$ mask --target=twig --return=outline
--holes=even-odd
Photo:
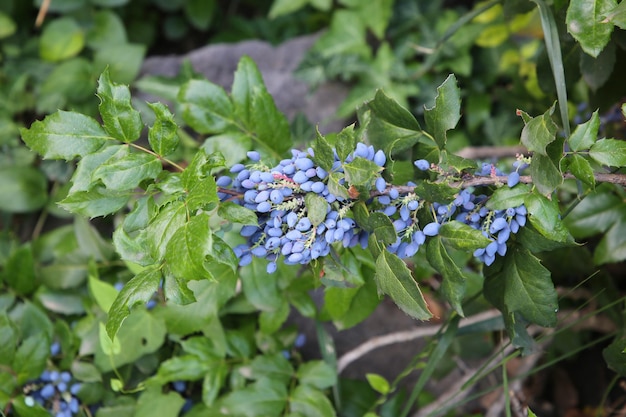
[[[440,330],[440,325],[430,325],[419,327],[413,330],[396,332],[372,338],[341,356],[337,363],[338,372],[340,373],[354,361],[374,350],[391,344],[402,343],[436,334]],[[501,312],[497,310],[492,309],[461,320],[459,324],[459,328],[465,327],[501,316]]]
[[[477,160],[475,159],[499,159],[509,157],[514,157],[520,154],[528,156],[529,152],[524,146],[510,146],[506,147],[486,146],[481,146],[479,147],[467,147],[460,150],[456,155],[467,159]]]
[[[43,0],[39,10],[36,18],[35,25],[37,28],[41,26],[42,25],[50,5],[51,0]]]

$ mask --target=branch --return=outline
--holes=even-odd
[[[472,186],[479,186],[499,184],[506,184],[509,176],[472,176],[465,180],[451,183],[449,184],[453,187],[461,187],[466,188]],[[595,182],[606,182],[626,186],[626,175],[622,174],[594,173]],[[520,176],[520,182],[529,184],[533,183],[531,176],[527,175],[523,176]],[[576,177],[570,173],[566,173],[563,177],[566,179],[576,179]]]
[[[509,157],[515,157],[520,154],[524,155],[528,155],[529,151],[523,146],[498,147],[494,146],[482,146],[480,147],[465,147],[455,154],[466,159],[476,160],[477,159],[493,159],[491,158],[499,159]]]

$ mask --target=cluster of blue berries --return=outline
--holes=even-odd
[[[229,170],[235,177],[221,176],[216,181],[220,188],[218,194],[221,200],[229,200],[256,212],[259,226],[245,225],[239,233],[246,238],[246,243],[236,246],[234,250],[241,267],[249,264],[254,256],[268,260],[267,273],[273,273],[277,268],[277,262],[281,257],[287,265],[307,264],[316,259],[328,255],[334,243],[347,248],[361,245],[364,249],[368,243],[369,233],[361,228],[351,216],[350,209],[354,200],[331,193],[328,186],[329,173],[315,163],[313,148],[305,152],[292,149],[292,157],[281,161],[277,166],[269,167],[260,162],[260,154],[255,151],[248,152],[249,164],[237,164]],[[398,187],[389,186],[382,176],[376,176],[372,184],[373,196],[369,202],[374,210],[384,213],[390,218],[397,233],[397,240],[386,248],[401,258],[413,257],[429,236],[436,236],[442,224],[452,220],[461,221],[482,232],[492,241],[487,247],[478,250],[473,254],[489,266],[495,259],[496,254],[505,255],[507,239],[526,223],[526,209],[522,206],[505,210],[490,210],[485,207],[486,195],[476,195],[468,189],[461,191],[452,203],[445,205],[433,203],[434,220],[422,226],[417,219],[417,212],[427,203],[411,190],[416,184],[408,183],[401,194]],[[344,173],[343,166],[358,157],[371,161],[382,170],[386,162],[385,153],[359,142],[354,152],[341,161],[336,153],[331,173]],[[305,196],[312,193],[326,205],[324,218],[309,215]],[[492,164],[483,164],[477,175],[503,175]],[[519,171],[524,166],[517,161],[516,171],[508,176],[508,186],[513,187],[520,181]],[[431,169],[431,164],[424,159],[413,162],[417,168],[424,171]],[[340,174],[339,187],[347,185]],[[316,225],[311,222],[312,216],[318,218]]]
[[[37,403],[49,411],[55,417],[71,417],[79,413],[80,405],[77,395],[82,385],[77,382],[73,382],[73,378],[70,372],[65,371],[61,372],[54,370],[44,370],[38,379],[29,383],[24,387],[25,397],[25,401],[27,405],[33,406]]]

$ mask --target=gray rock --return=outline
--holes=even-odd
[[[254,40],[231,44],[220,44],[210,45],[193,51],[185,55],[165,56],[153,56],[146,59],[141,70],[141,75],[151,75],[174,76],[179,72],[182,62],[188,59],[196,72],[203,74],[210,81],[222,86],[228,91],[232,83],[235,71],[240,58],[245,55],[250,56],[256,63],[262,74],[269,93],[273,96],[277,106],[291,120],[298,114],[304,114],[312,125],[319,125],[322,132],[338,131],[346,125],[345,121],[336,119],[335,114],[339,104],[346,98],[348,90],[346,86],[335,82],[326,83],[312,92],[306,83],[295,78],[293,73],[300,64],[306,52],[313,45],[319,34],[295,38],[277,46],[262,41]]]

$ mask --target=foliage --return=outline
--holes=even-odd
[[[327,135],[315,134],[301,151],[295,150],[288,120],[277,109],[254,62],[245,56],[239,63],[230,92],[194,75],[178,78],[176,116],[163,103],[133,104],[129,86],[150,43],[122,29],[132,27],[134,4],[124,1],[52,1],[55,18],[46,23],[38,40],[15,22],[28,6],[8,2],[0,12],[2,44],[2,146],[0,188],[10,197],[0,202],[5,228],[0,236],[0,405],[6,415],[48,415],[48,409],[71,415],[254,416],[409,415],[428,379],[438,371],[461,335],[460,317],[488,304],[502,312],[503,329],[516,347],[527,354],[536,347],[529,325],[553,327],[558,323],[557,285],[579,286],[587,276],[562,277],[570,270],[560,257],[592,259],[595,267],[622,266],[626,258],[624,184],[626,145],[607,121],[605,109],[615,96],[606,92],[621,64],[623,3],[574,0],[567,5],[509,1],[480,3],[467,12],[401,0],[377,2],[274,1],[268,16],[273,20],[294,13],[331,15],[328,31],[320,37],[301,72],[315,83],[339,74],[357,84],[342,109],[344,115],[356,108],[357,124]],[[331,321],[340,329],[354,326],[369,316],[385,294],[406,313],[422,321],[431,317],[435,299],[450,306],[439,334],[395,382],[369,373],[367,387],[339,379],[337,358],[327,333],[317,328],[323,360],[301,356],[302,334],[287,321],[292,308],[309,319]],[[463,159],[454,153],[468,142],[510,144],[515,130],[529,155],[487,162]],[[184,14],[193,28],[206,31],[215,18],[218,3],[153,1],[167,14]],[[570,126],[568,97],[602,108]],[[623,376],[623,335],[604,351],[608,365]],[[423,372],[408,400],[397,387],[408,374],[422,367]],[[198,146],[190,144],[181,123],[206,140]],[[434,295],[422,278],[437,275],[441,290]],[[315,305],[310,291],[323,287],[324,305]],[[66,224],[46,228],[50,214]],[[48,114],[31,124],[27,113]],[[166,35],[176,39],[174,26],[166,26]],[[511,128],[512,109],[517,108],[517,124]],[[614,307],[616,297],[604,301],[607,309]],[[606,280],[612,278],[610,269],[601,269]],[[34,227],[21,222],[34,217]]]

